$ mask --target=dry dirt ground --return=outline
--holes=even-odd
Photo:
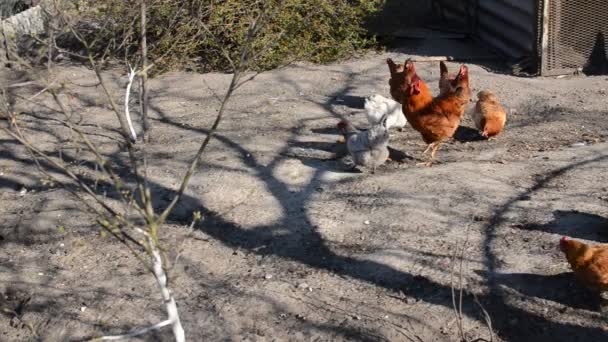
[[[374,93],[388,96],[386,57],[405,59],[404,53],[371,54],[355,60],[327,66],[300,65],[261,74],[236,92],[224,121],[179,207],[161,233],[167,247],[181,246],[182,252],[170,271],[171,283],[189,341],[458,341],[458,324],[452,308],[452,269],[460,266],[452,257],[463,246],[463,325],[469,339],[490,338],[481,306],[488,312],[497,341],[606,341],[608,334],[608,321],[599,311],[597,298],[577,285],[556,244],[562,235],[597,242],[608,242],[607,135],[607,77],[519,78],[493,72],[469,63],[473,90],[494,89],[510,112],[506,132],[493,141],[478,141],[468,116],[455,139],[438,151],[439,164],[431,168],[416,167],[424,147],[419,135],[410,128],[392,134],[390,144],[396,160],[381,167],[375,174],[350,172],[335,143],[337,115],[346,114],[361,128],[367,125],[362,109],[364,97]],[[41,183],[36,167],[24,150],[6,135],[0,135],[0,290],[1,294],[0,341],[36,341],[31,329],[42,341],[70,341],[128,331],[166,318],[154,280],[117,241],[101,236],[92,216],[64,190]],[[154,128],[149,172],[158,208],[166,205],[213,119],[231,76],[224,74],[171,73],[151,81],[151,112]],[[82,67],[62,66],[59,75],[73,95],[66,98],[74,108],[75,118],[125,174],[126,153],[116,144],[118,126],[90,72]],[[50,119],[57,115],[39,104],[19,108],[32,139],[44,151],[55,151],[59,143],[68,140],[71,133]],[[63,145],[62,155],[94,186],[90,156],[70,142]],[[439,66],[435,63],[418,63],[419,74],[436,90]],[[116,96],[121,99],[127,79],[120,69],[106,74]],[[171,341],[170,329],[140,337],[145,341]],[[203,211],[205,218],[191,234],[187,226],[194,210]],[[96,189],[111,198],[113,192],[99,181]],[[167,254],[174,260],[177,247]],[[51,103],[38,96],[40,104]]]

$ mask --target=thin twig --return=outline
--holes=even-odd
[[[133,332],[121,335],[117,335],[105,336],[98,338],[93,339],[92,341],[105,340],[122,340],[139,336],[143,335],[151,331],[158,330],[164,327],[172,324],[172,320],[168,319],[151,326],[133,331]]]
[[[144,328],[128,334],[115,336],[107,336],[101,337],[101,340],[115,340],[138,336],[153,330],[157,330],[167,325],[171,325],[176,342],[185,342],[185,333],[181,323],[176,303],[167,286],[167,277],[163,267],[162,259],[159,248],[158,248],[156,239],[147,232],[137,227],[136,230],[147,238],[148,242],[148,246],[153,258],[153,273],[159,287],[163,301],[167,311],[168,319],[150,327]]]
[[[22,138],[22,137],[5,128],[1,128],[3,131],[11,136],[21,144],[36,154],[44,159],[57,169],[61,171],[68,176],[73,180],[88,194],[99,204],[107,211],[114,216],[120,216],[117,212],[106,203],[97,196],[94,191],[89,188],[81,179],[69,170],[63,165],[57,162]]]
[[[137,141],[137,135],[133,126],[129,110],[129,99],[132,85],[136,72],[132,69],[130,65],[128,65],[129,69],[128,79],[128,83],[126,88],[125,99],[125,114],[130,131],[134,142]]]
[[[463,271],[464,255],[467,248],[470,235],[470,225],[467,225],[464,242],[460,253],[458,280],[459,291],[458,298],[458,306],[456,303],[456,297],[453,278],[454,276],[454,266],[459,249],[457,245],[454,252],[452,265],[451,278],[452,304],[455,315],[461,341],[468,341],[464,330],[463,313],[463,294],[464,290],[463,281]],[[486,326],[487,326],[490,337],[490,342],[493,342],[494,334],[492,326],[492,321],[490,315],[480,302],[474,291],[471,291],[474,301],[482,312]],[[470,342],[481,341],[487,341],[482,338],[478,338]]]
[[[473,293],[473,297],[475,302],[478,306],[482,312],[488,329],[488,332],[490,336],[490,341],[488,342],[493,342],[494,340],[494,334],[493,330],[491,317],[487,311],[481,303],[475,293]]]
[[[23,87],[31,85],[35,85],[39,82],[33,81],[25,81],[27,82],[22,82],[11,84],[4,86],[4,88],[16,88]]]
[[[451,287],[452,299],[452,303],[459,334],[461,341],[466,341],[466,336],[464,330],[463,316],[462,312],[463,294],[463,267],[464,253],[466,249],[468,243],[469,235],[469,231],[470,225],[467,225],[465,239],[461,250],[459,263],[458,282],[459,291],[458,298],[458,306],[456,302],[456,297],[453,278],[454,276],[454,263],[456,259],[456,255],[458,254],[458,246],[456,246],[453,257],[452,268],[450,279]]]
[[[102,155],[98,148],[91,141],[87,135],[79,128],[73,125],[72,124],[66,107],[57,94],[53,89],[49,89],[49,90],[56,104],[60,107],[61,111],[66,118],[66,121],[59,121],[67,126],[72,131],[76,132],[91,152],[95,155],[97,163],[105,174],[109,175],[112,180],[115,187],[121,198],[125,203],[129,202],[123,192],[126,189],[130,194],[131,190],[127,189],[120,178],[112,169],[109,165],[109,163]]]
[[[215,120],[205,139],[192,160],[179,188],[177,193],[169,204],[159,216],[156,222],[157,226],[163,224],[170,213],[181,198],[189,182],[192,175],[196,169],[205,150],[209,142],[214,135],[222,119],[228,102],[236,88],[249,57],[250,48],[262,22],[265,20],[266,16],[262,11],[251,25],[246,36],[245,43],[241,50],[241,55],[239,64],[233,71],[233,76],[219,109]]]
[[[141,88],[140,98],[141,102],[142,116],[144,136],[144,142],[149,142],[149,131],[151,128],[148,117],[148,91],[147,82],[148,78],[147,69],[148,65],[147,54],[148,49],[147,46],[147,0],[140,0],[140,41],[141,67],[142,71],[140,80]]]
[[[463,293],[464,289],[463,282],[464,275],[463,272],[464,254],[468,246],[469,234],[470,224],[466,227],[465,237],[465,241],[464,241],[460,257],[459,270],[459,310],[460,324],[463,340],[466,340],[466,336],[464,332],[464,323],[462,318],[463,316],[462,308],[463,302]]]
[[[195,227],[196,223],[200,221],[202,217],[201,213],[198,211],[193,214],[193,219],[189,227],[187,235],[185,236],[180,245],[177,249],[177,252],[173,262],[172,267],[176,266],[181,255],[185,248],[184,247],[187,240],[192,236],[195,231]]]

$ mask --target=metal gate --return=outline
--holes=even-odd
[[[608,74],[608,43],[606,35],[608,34],[608,0],[447,0],[433,0],[434,7],[445,20],[461,22],[472,36],[493,48],[513,62],[514,70],[525,70],[527,73],[546,76],[565,74],[581,71],[587,74]]]
[[[450,25],[455,24],[461,26],[467,30],[469,34],[497,52],[511,62],[515,73],[537,74],[540,69],[540,62],[539,53],[541,24],[540,15],[539,0],[432,0],[433,7],[439,16]]]
[[[564,74],[581,71],[587,74],[608,74],[607,44],[606,35],[608,31],[608,3],[604,0],[543,0],[543,23],[541,63],[541,75],[553,75]]]

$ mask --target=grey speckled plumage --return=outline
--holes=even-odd
[[[343,131],[348,151],[353,160],[356,165],[365,167],[371,169],[373,173],[377,167],[385,163],[389,155],[388,147],[389,137],[387,122],[387,118],[385,115],[380,122],[374,125],[365,131],[358,131],[350,122],[346,121]]]

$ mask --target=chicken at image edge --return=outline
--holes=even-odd
[[[565,254],[566,258],[572,269],[578,281],[593,291],[598,292],[608,291],[608,244],[598,245],[589,245],[577,240],[573,240],[565,236],[560,239],[560,249]]]

